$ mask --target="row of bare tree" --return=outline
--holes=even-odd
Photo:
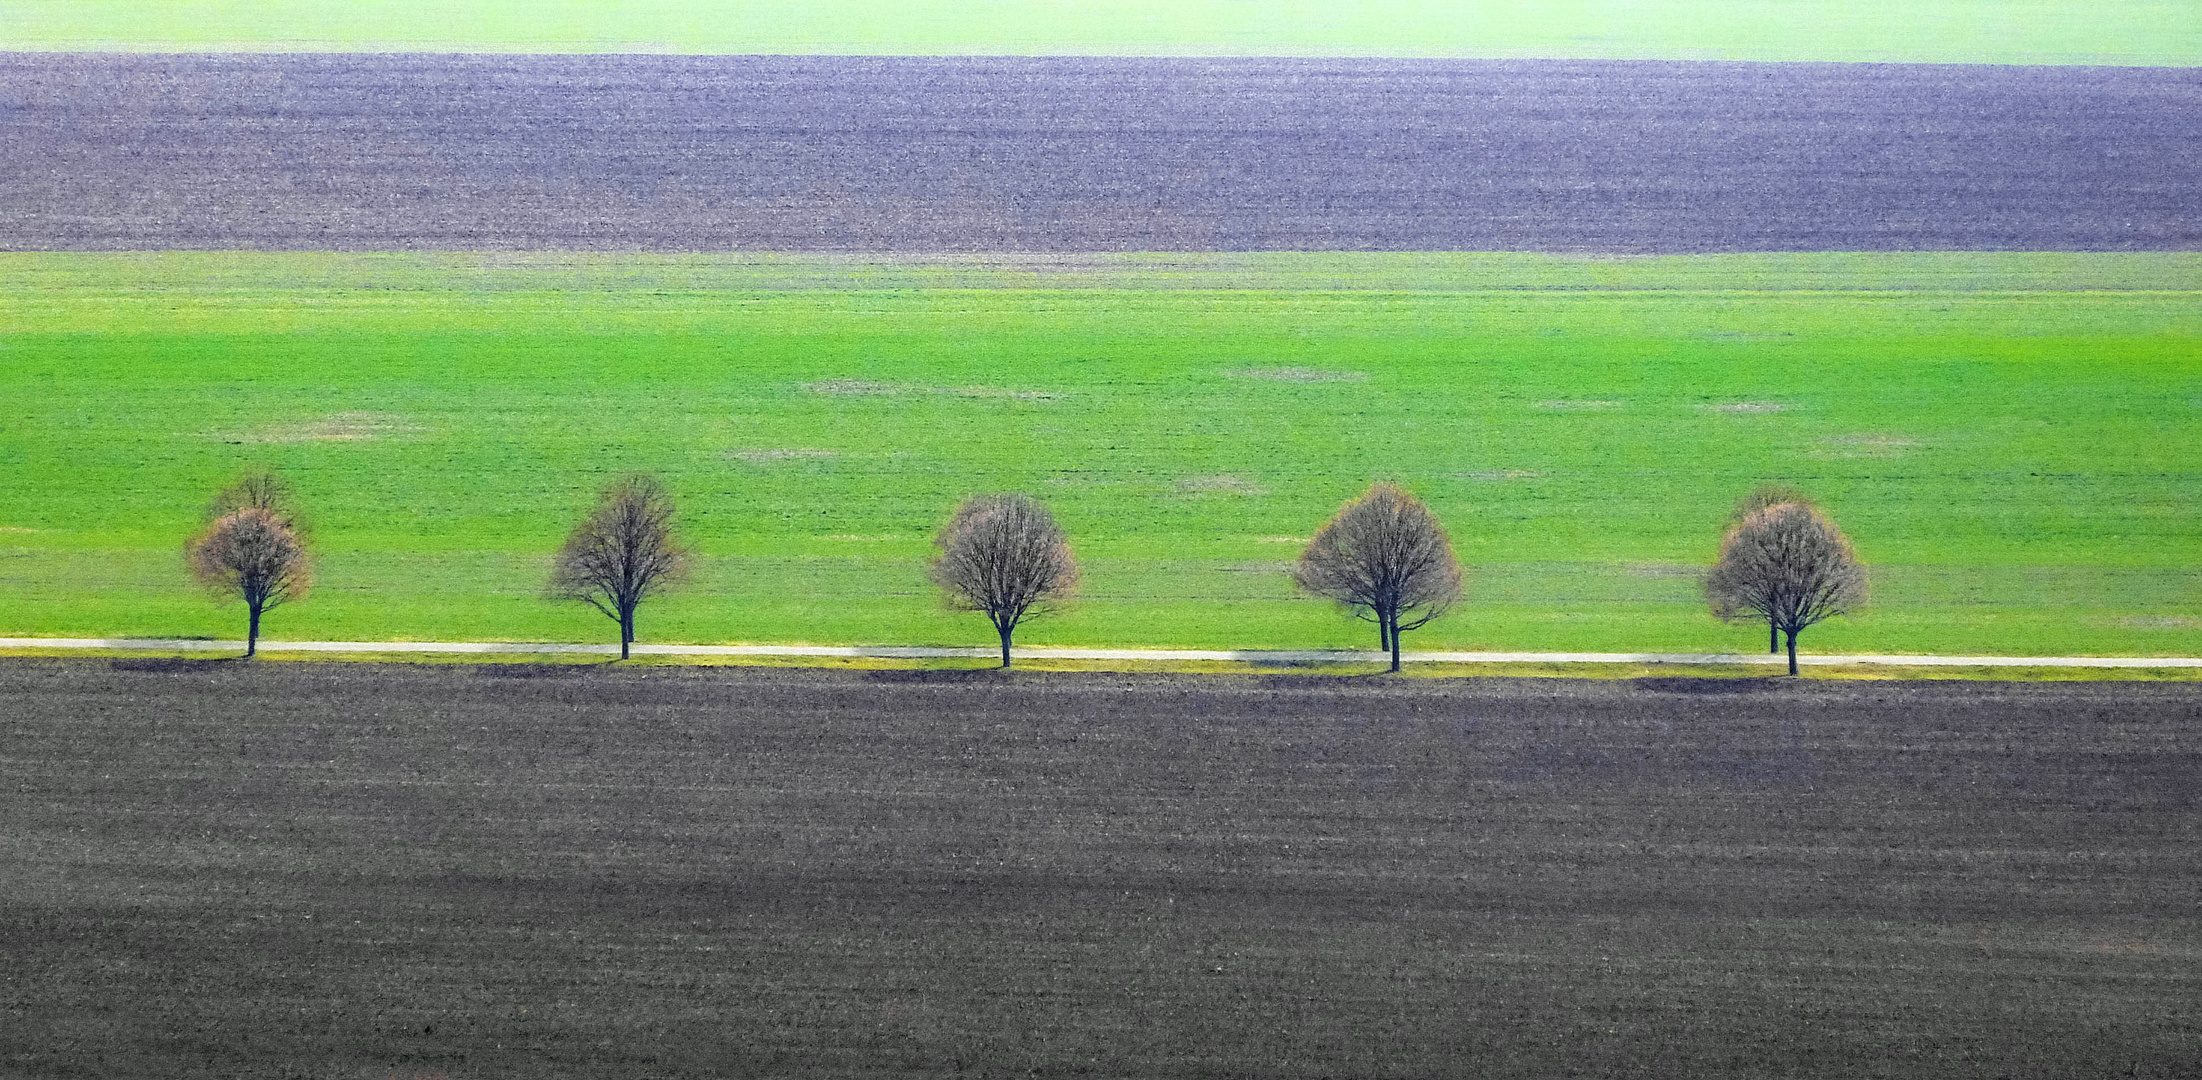
[[[1429,508],[1395,483],[1377,483],[1319,528],[1290,573],[1298,587],[1376,625],[1393,672],[1401,668],[1401,636],[1446,613],[1462,596],[1463,575],[1445,531]],[[1867,578],[1849,542],[1819,508],[1795,489],[1770,485],[1750,493],[1735,509],[1704,587],[1714,614],[1726,620],[1765,620],[1772,652],[1779,652],[1786,634],[1790,674],[1797,674],[1796,636],[1809,626],[1862,605]],[[1013,633],[1020,624],[1074,593],[1080,574],[1066,536],[1045,506],[1021,493],[966,498],[936,537],[930,572],[951,606],[984,614],[998,634],[1003,667],[1010,666]],[[676,536],[674,500],[655,477],[640,473],[617,480],[572,532],[555,557],[548,592],[553,598],[586,603],[619,624],[623,659],[631,655],[637,609],[644,601],[685,580],[692,553]],[[252,470],[218,494],[208,508],[206,528],[187,547],[192,574],[220,595],[242,599],[248,609],[248,657],[254,655],[263,614],[304,596],[313,580],[305,530],[291,486],[270,470]]]

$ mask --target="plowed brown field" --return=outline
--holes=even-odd
[[[2202,1054],[2202,696],[2170,685],[1255,679],[997,673],[0,661],[0,1072],[12,1076],[1431,1076],[1479,1075],[2190,1076]]]
[[[2202,77],[2192,68],[1259,58],[366,55],[0,54],[0,248],[16,250],[487,250],[961,252],[1380,250],[1621,252],[2191,250],[2202,248]]]

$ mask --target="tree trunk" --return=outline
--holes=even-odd
[[[248,604],[248,648],[244,658],[250,659],[256,655],[257,640],[263,609],[259,604]]]
[[[1782,649],[1779,626],[1774,620],[1769,619],[1769,653],[1779,653]]]
[[[620,621],[621,631],[621,660],[630,659],[631,645],[635,637],[633,628],[634,618],[633,608],[623,609]]]
[[[1788,673],[1792,676],[1798,675],[1798,666],[1796,648],[1796,631],[1790,630],[1787,636],[1788,662]]]
[[[1007,670],[1011,665],[1011,643],[1013,631],[1013,627],[1005,626],[998,626],[1001,650],[1001,667]]]
[[[1397,626],[1397,620],[1395,615],[1391,622],[1388,635],[1390,642],[1390,672],[1397,673],[1401,671],[1400,631]]]
[[[1379,626],[1380,644],[1380,650],[1389,651],[1392,646],[1392,634],[1388,620],[1380,613],[1377,621]]]

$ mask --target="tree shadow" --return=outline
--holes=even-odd
[[[617,658],[596,662],[485,663],[474,666],[474,675],[484,678],[540,679],[581,678],[613,669],[621,663]]]
[[[1371,671],[1350,673],[1308,673],[1262,674],[1254,677],[1255,684],[1264,689],[1313,689],[1351,686],[1374,682],[1399,682],[1402,676],[1383,667]]]
[[[1629,680],[1629,685],[1636,689],[1665,693],[1692,695],[1728,695],[1747,694],[1794,685],[1794,680],[1786,675],[1727,677],[1648,677]]]
[[[1013,668],[987,667],[982,668],[898,669],[876,669],[864,671],[863,676],[866,681],[895,684],[964,684],[1008,681],[1017,671]]]
[[[113,671],[168,673],[214,670],[226,666],[236,665],[245,662],[246,658],[240,655],[204,658],[126,658],[110,660],[110,667]]]

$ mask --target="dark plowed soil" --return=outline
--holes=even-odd
[[[988,675],[954,679],[728,670],[559,669],[559,679],[494,668],[235,663],[119,670],[101,662],[0,662],[0,1075],[36,1077],[1151,1076],[2191,1076],[2202,1057],[2202,699],[2191,686],[1757,683],[1708,694],[1698,684]]]
[[[0,249],[752,249],[900,251],[1369,249],[1638,251],[2202,248],[2202,73],[2194,70],[1645,62],[581,56],[176,56],[0,54]]]

